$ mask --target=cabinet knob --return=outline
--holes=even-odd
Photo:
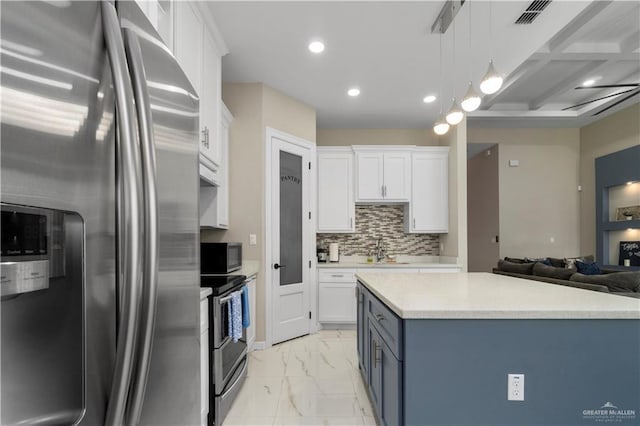
[[[385,318],[383,315],[379,314],[375,314],[375,319],[379,322],[386,319]]]

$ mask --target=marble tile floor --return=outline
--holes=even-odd
[[[305,426],[326,425],[355,426],[376,425],[372,409],[359,373],[358,366],[355,330],[323,330],[318,333],[279,344],[263,351],[255,351],[249,354],[248,377],[222,426],[295,425]]]

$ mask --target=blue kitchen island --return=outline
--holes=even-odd
[[[563,426],[607,423],[640,425],[640,301],[636,299],[562,286],[485,273],[432,273],[428,274],[378,273],[358,273],[357,343],[360,371],[380,425],[528,425]],[[507,374],[524,375],[522,394],[524,401],[507,400]]]

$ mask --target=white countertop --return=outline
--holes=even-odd
[[[204,300],[208,295],[212,294],[212,289],[210,288],[201,288],[200,291],[200,300]]]
[[[488,273],[428,273],[423,274],[397,273],[371,273],[362,270],[356,275],[366,287],[400,317],[406,319],[640,319],[640,300],[622,296]]]
[[[384,261],[380,262],[367,263],[366,256],[342,256],[339,262],[317,263],[317,268],[337,268],[354,269],[383,268],[434,269],[439,269],[462,268],[456,263],[457,259],[453,258],[436,256],[398,256],[395,262]]]

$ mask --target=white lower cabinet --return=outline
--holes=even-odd
[[[356,323],[356,300],[355,289],[356,285],[355,270],[345,269],[326,269],[318,271],[318,321],[322,323]]]
[[[385,273],[418,273],[422,271],[418,268],[402,268],[388,267],[382,268],[368,267],[361,269],[350,269],[318,268],[318,322],[326,324],[355,324],[357,319],[357,296],[355,291],[357,283],[356,272]]]
[[[246,330],[246,337],[247,347],[248,351],[252,351],[253,347],[255,343],[256,330],[255,326],[256,316],[256,276],[253,276],[245,282],[248,288],[249,296],[250,326]]]
[[[209,300],[206,298],[200,301],[200,361],[201,375],[200,379],[201,395],[201,426],[207,426],[207,418],[209,411],[209,332],[208,309]]]

